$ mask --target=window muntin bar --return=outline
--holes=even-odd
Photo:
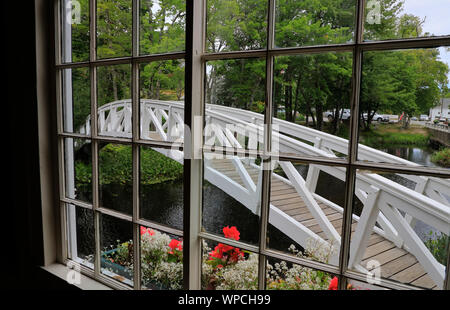
[[[273,49],[273,45],[269,45],[269,48],[261,50],[269,58],[278,55],[304,54],[330,52],[353,51],[355,60],[361,55],[363,51],[401,49],[436,47],[444,45],[450,45],[450,40],[448,36],[394,40],[373,42],[362,42],[362,31],[359,31],[360,35],[356,34],[356,42],[342,45],[319,46]],[[91,38],[91,57],[89,62],[83,62],[63,64],[57,61],[57,68],[76,68],[86,66],[91,66],[91,88],[95,95],[97,66],[144,62],[148,61],[174,59],[188,57],[183,53],[176,53],[165,55],[135,56],[113,59],[97,60],[95,54],[95,39]],[[98,208],[98,198],[94,189],[94,200],[93,207],[96,211],[94,225],[97,229],[95,233],[96,245],[96,264],[100,263],[99,226],[100,212],[108,214],[134,223],[134,232],[137,231],[137,223],[145,221],[135,220],[131,217],[123,216],[112,211]],[[388,164],[358,162],[353,155],[349,163],[342,163],[338,161],[325,161],[326,165],[347,167],[350,176],[354,176],[356,172],[355,168],[377,168],[395,172],[397,168]],[[158,145],[168,148],[171,144],[141,141],[134,137],[134,142],[115,137],[99,137],[94,128],[92,139],[93,148],[97,150],[100,141],[136,143],[136,145]],[[409,167],[404,169],[398,167],[397,172],[405,172],[409,174],[418,173],[424,173],[430,176],[448,176],[447,172],[437,169],[431,169],[427,171],[420,167]],[[260,57],[265,55],[257,51],[239,51],[231,53],[223,53],[223,59],[231,58]],[[316,159],[294,155],[284,154],[282,159],[304,162],[308,164],[322,162]],[[360,279],[359,275],[355,275],[350,271],[346,271],[345,265],[341,264],[342,269],[336,273],[342,279]],[[382,279],[380,284],[386,287],[399,289],[414,288],[394,283]],[[124,288],[120,284],[116,284],[104,276],[98,273],[100,265],[96,266],[95,276],[101,281],[106,281],[111,285]],[[97,1],[91,0],[91,11],[90,18],[94,20],[90,27],[95,29],[96,14],[95,5]],[[204,62],[208,60],[220,60],[222,55],[218,54],[203,54]],[[357,133],[351,132],[349,149],[356,152],[355,142]],[[80,138],[76,134],[64,133],[60,129],[59,134],[60,139],[66,137]],[[353,79],[361,77],[361,70],[357,65],[353,71]],[[272,252],[262,249],[259,254],[261,259],[266,259],[265,255]],[[342,246],[345,250],[341,255],[345,256],[350,246],[349,241]],[[356,27],[362,30],[363,18],[358,18]],[[96,98],[91,99],[92,111],[96,111]],[[358,119],[353,119],[352,124],[353,129],[357,128]],[[268,193],[269,182],[264,185],[262,191]],[[93,166],[96,171],[97,159],[93,154]],[[93,183],[98,183],[98,177],[94,171],[93,178]],[[353,98],[359,99],[358,92],[353,91]],[[361,8],[365,1],[360,0],[357,7]],[[347,192],[353,189],[349,180]],[[272,86],[267,86],[268,92],[272,92]],[[362,10],[359,8],[359,16],[363,16]],[[345,207],[347,215],[352,213]],[[349,227],[343,233],[350,232]],[[159,227],[156,223],[151,225],[155,227]],[[350,206],[352,200],[348,199]],[[95,6],[92,10],[92,2]],[[62,121],[58,116],[58,122]],[[136,289],[140,286],[135,284]],[[269,22],[269,33],[271,27]],[[98,114],[93,112],[92,116]],[[273,4],[274,1],[267,1]],[[98,120],[94,119],[93,124]],[[327,270],[319,267],[318,269]]]

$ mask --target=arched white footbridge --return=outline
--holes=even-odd
[[[367,273],[370,259],[379,262],[382,277],[427,288],[443,288],[446,267],[438,262],[414,230],[414,226],[418,220],[446,235],[450,235],[450,182],[443,179],[410,175],[399,175],[413,186],[406,187],[378,174],[367,172],[357,172],[355,193],[364,206],[360,215],[353,215],[351,247],[349,265],[356,270]],[[341,181],[345,181],[345,168],[309,164],[307,177],[303,178],[291,162],[279,162],[279,168],[272,173],[271,199],[269,221],[275,227],[306,248],[312,244],[330,248],[332,252],[329,263],[337,265],[343,211],[342,207],[317,194],[316,189],[320,171]],[[240,109],[215,105],[207,105],[205,115],[206,122],[205,135],[206,144],[251,149],[257,149],[263,142],[263,115]],[[256,160],[231,156],[224,159],[205,157],[204,178],[231,196],[254,213],[259,214],[259,206],[262,171]],[[347,153],[349,141],[320,131],[274,118],[278,133],[272,137],[277,143],[280,152],[332,158]],[[183,138],[184,104],[179,102],[152,100],[141,100],[141,137],[145,139],[156,139],[162,141],[172,141]],[[125,137],[131,137],[131,100],[120,100],[101,106],[98,110],[99,134]],[[361,160],[411,165],[417,164],[360,144],[358,155]],[[183,163],[182,156],[175,151],[159,148],[154,149]],[[90,133],[89,118],[80,132]]]

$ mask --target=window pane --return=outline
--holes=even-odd
[[[272,174],[268,236],[269,240],[269,247],[279,251],[328,264],[339,265],[340,237],[342,229],[343,209],[345,198],[345,168],[314,165],[305,165],[283,161],[276,166]]]
[[[364,29],[364,40],[376,40],[399,39],[419,37],[441,36],[450,34],[450,25],[447,12],[444,8],[448,8],[450,4],[450,0],[435,0],[431,2],[416,0],[394,1],[386,1],[372,0],[366,2],[365,20]]]
[[[246,50],[253,50],[266,48],[267,32],[267,6],[268,2],[265,0],[207,0],[206,50],[209,52],[220,52]]]
[[[94,228],[93,211],[91,210],[67,204],[66,206],[67,222],[67,235],[69,243],[69,258],[86,266],[92,269],[94,268],[94,252],[95,254]]]
[[[132,134],[132,116],[131,93],[131,66],[127,64],[122,65],[97,67],[97,79],[98,87],[97,91],[98,117],[98,131],[100,135],[131,138]]]
[[[128,214],[132,214],[133,210],[132,201],[132,151],[131,146],[127,145],[108,143],[99,143],[99,150],[98,158],[99,166],[99,202],[100,206]]]
[[[89,18],[90,20],[89,11],[89,0],[77,0],[79,1],[61,0],[62,10],[61,14],[62,22],[62,47],[62,62],[75,62],[88,61],[89,59],[90,43]]]
[[[132,0],[97,0],[97,58],[111,58],[127,56],[131,56],[132,38]]]
[[[165,225],[181,230],[183,229],[183,155],[182,151],[174,151],[165,149],[145,147],[140,147],[140,217]]]
[[[349,267],[363,273],[369,274],[372,280],[385,278],[407,284],[430,289],[442,289],[444,281],[447,258],[450,230],[450,198],[450,180],[414,175],[406,175],[365,171],[358,171],[356,179],[355,200],[353,211],[355,221],[352,234]]]
[[[142,64],[139,66],[140,74],[140,131],[141,138],[160,141],[172,141],[183,142],[184,137],[184,80],[185,76],[184,69],[185,65],[183,60],[171,60],[167,61],[160,61]]]
[[[449,164],[448,158],[450,141],[450,135],[446,134],[448,118],[447,113],[450,102],[448,98],[449,55],[444,49],[425,49],[367,52],[363,56],[363,72],[361,89],[359,146],[358,151],[358,159],[366,161],[390,163],[414,166],[418,165],[448,168]]]
[[[234,227],[239,233],[237,238],[242,241],[257,244],[259,239],[259,219],[262,179],[261,160],[254,158],[241,158],[234,156],[230,156],[226,158],[212,154],[205,154],[204,165],[202,226],[204,230],[218,235],[223,236],[228,227]]]
[[[82,139],[65,138],[64,142],[65,166],[65,196],[68,198],[80,200],[85,202],[92,203],[92,156],[91,141]]]
[[[352,53],[325,53],[321,54],[277,57],[275,60],[274,73],[273,133],[279,133],[279,142],[272,147],[278,147],[279,152],[317,157],[334,158],[347,158],[348,142],[351,112],[350,107],[352,67]]]
[[[185,1],[144,0],[140,2],[140,54],[154,54],[181,51],[185,51],[185,22],[186,6]]]
[[[388,290],[388,289],[383,287],[374,285],[373,283],[365,282],[349,279],[348,278],[347,285],[347,290]]]
[[[207,290],[258,290],[258,271],[259,259],[257,254],[252,252],[246,251],[226,244],[213,242],[208,240],[202,240],[202,289]]]
[[[280,260],[272,258],[268,258],[266,269],[266,289],[269,290],[338,290],[338,281],[337,277],[329,273]]]
[[[276,7],[275,44],[278,47],[291,47],[328,44],[349,43],[353,41],[355,18],[355,0],[323,0],[311,1],[303,0],[299,1],[285,0],[278,0]]]
[[[105,275],[128,285],[133,286],[133,236],[132,223],[115,218],[107,215],[101,214],[100,217],[100,224],[101,228],[100,235],[101,261],[101,272]]]
[[[205,118],[205,144],[209,146],[218,146],[251,149],[262,149],[264,134],[265,85],[265,61],[260,59],[235,59],[227,60],[211,61],[207,63],[206,72],[205,99],[206,103]]]
[[[62,70],[63,84],[63,128],[64,132],[85,134],[90,136],[90,126],[91,122],[90,117],[91,112],[90,91],[90,73],[89,68],[74,68],[72,69],[66,69]]]
[[[183,242],[182,238],[155,230],[147,227],[140,226],[141,258],[141,264],[142,284],[144,289],[158,290],[179,289],[183,289]]]

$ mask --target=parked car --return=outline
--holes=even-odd
[[[412,117],[411,118],[412,121],[417,121],[418,119],[418,118],[414,116]]]
[[[382,114],[375,113],[372,118],[373,121],[384,122],[389,122],[389,116],[385,115],[380,115]],[[367,120],[367,113],[363,113],[363,116],[364,120]]]
[[[340,112],[341,118],[342,120],[346,120],[350,119],[351,114],[350,109],[341,109]],[[333,121],[335,113],[334,109],[333,111],[326,111],[324,114],[325,118],[326,116],[330,122]]]

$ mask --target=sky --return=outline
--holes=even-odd
[[[426,17],[423,27],[424,32],[428,32],[434,35],[446,35],[450,34],[450,0],[405,0],[403,14],[407,13],[418,16],[422,19]],[[440,52],[441,60],[450,66],[450,52],[444,48],[440,48]]]

